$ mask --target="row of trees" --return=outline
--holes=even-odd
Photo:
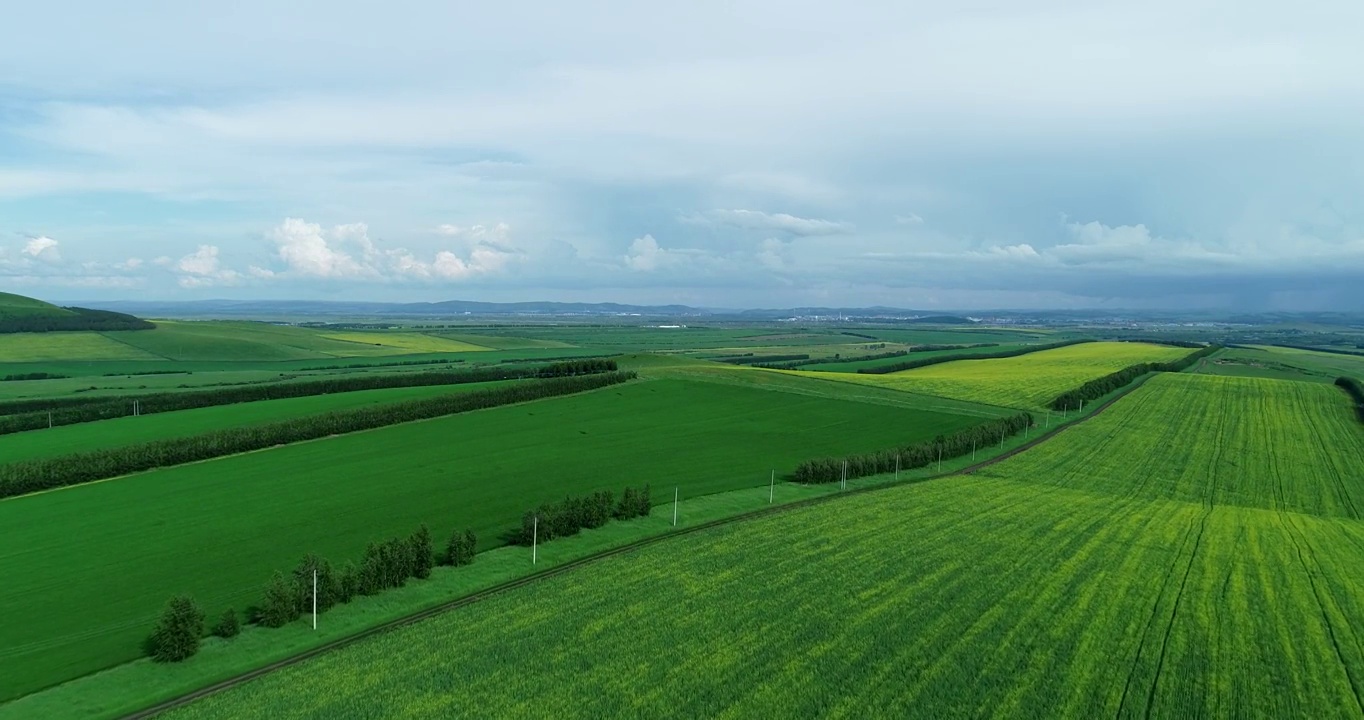
[[[34,380],[57,379],[65,379],[71,376],[42,372],[33,372],[35,373],[12,374],[4,376],[0,381],[21,381]]]
[[[618,371],[617,361],[611,359],[591,358],[557,362],[542,366],[536,370],[536,376],[541,378],[574,376],[578,375],[595,374]]]
[[[1346,392],[1352,399],[1355,404],[1355,408],[1360,421],[1364,423],[1364,388],[1359,381],[1348,377],[1340,377],[1336,379],[1335,384]]]
[[[544,542],[559,537],[566,537],[578,534],[581,530],[601,527],[611,519],[626,520],[649,515],[652,505],[649,485],[640,488],[626,487],[618,499],[609,489],[578,497],[569,496],[559,503],[546,503],[524,513],[520,528],[509,538],[512,544],[528,546],[537,541]]]
[[[315,606],[319,614],[359,597],[375,595],[385,590],[404,586],[409,579],[427,579],[437,561],[429,528],[424,524],[407,538],[391,538],[381,543],[370,543],[360,563],[349,562],[337,570],[324,558],[312,553],[305,555],[290,573],[275,572],[267,584],[260,604],[254,610],[255,623],[263,627],[279,628],[297,620]],[[168,602],[148,640],[148,650],[153,659],[162,662],[179,662],[193,656],[198,651],[204,632],[205,614],[190,596],[180,594]],[[457,531],[450,537],[445,555],[438,559],[444,565],[461,566],[473,563],[477,552],[477,538],[471,530]],[[237,636],[241,626],[236,611],[229,608],[211,631],[214,635],[225,638]]]
[[[859,374],[888,374],[943,363],[969,359],[1000,359],[1020,356],[1031,353],[1060,348],[1093,341],[1089,340],[1071,340],[1030,346],[995,352],[946,355],[916,359],[880,366],[858,369]]]
[[[386,362],[358,363],[339,365],[316,366],[301,368],[299,370],[308,371],[372,368],[377,367],[389,367],[435,365],[464,363],[465,359],[457,359],[440,358],[436,359],[426,359]]]
[[[1066,392],[1054,399],[1049,405],[1051,409],[1061,411],[1076,410],[1084,402],[1095,400],[1128,385],[1140,377],[1153,372],[1180,372],[1192,366],[1199,361],[1222,349],[1219,345],[1209,345],[1179,360],[1171,362],[1140,363],[1088,382],[1078,388]]]
[[[0,317],[0,334],[27,332],[84,331],[149,330],[156,328],[153,324],[130,315],[115,312],[72,307],[63,309],[72,314],[31,314],[17,314]]]
[[[286,444],[447,415],[587,391],[625,382],[637,376],[632,371],[528,381],[460,394],[453,394],[334,412],[263,425],[225,429],[184,438],[176,438],[88,452],[24,461],[0,466],[0,498],[89,482],[164,466],[176,465]]]
[[[0,430],[3,434],[133,415],[134,400],[140,415],[248,402],[390,388],[454,385],[518,379],[543,378],[609,372],[615,369],[614,361],[598,361],[596,365],[567,367],[563,364],[521,367],[493,367],[458,371],[439,371],[386,375],[365,375],[338,377],[314,381],[224,387],[206,391],[174,392],[110,398],[70,398],[0,402]]]
[[[977,449],[989,447],[1032,426],[1033,416],[1027,412],[996,420],[927,441],[887,450],[835,458],[827,458],[805,461],[796,468],[794,475],[795,482],[808,484],[838,482],[844,475],[845,468],[849,479],[893,472],[898,468],[904,470],[925,467],[941,459],[946,460],[970,454]]]

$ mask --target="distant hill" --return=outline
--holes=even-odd
[[[0,333],[74,331],[136,330],[153,329],[154,325],[131,315],[115,312],[75,307],[64,308],[29,297],[8,293],[0,292]]]

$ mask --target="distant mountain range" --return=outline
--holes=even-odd
[[[529,302],[500,303],[456,300],[423,303],[263,300],[208,300],[179,302],[125,301],[79,301],[70,304],[152,318],[220,319],[249,319],[279,321],[312,320],[321,322],[362,319],[423,320],[489,318],[530,320],[541,319],[605,320],[626,318],[710,321],[848,320],[916,324],[965,325],[983,321],[992,324],[1045,325],[1203,324],[1234,325],[1316,324],[1335,327],[1364,328],[1364,317],[1356,313],[1322,312],[1283,312],[1239,313],[1234,311],[1089,309],[1061,310],[995,310],[951,313],[880,306],[864,307],[809,307],[758,309],[704,308],[681,305],[639,305],[612,303]]]
[[[524,302],[500,303],[455,300],[429,303],[393,303],[326,301],[254,301],[205,300],[184,302],[88,301],[86,306],[151,317],[210,318],[354,317],[429,318],[451,318],[471,316],[598,317],[698,318],[779,319],[798,317],[898,318],[907,321],[924,321],[956,324],[972,322],[968,318],[883,307],[859,308],[722,309],[672,305],[649,306],[608,303]]]

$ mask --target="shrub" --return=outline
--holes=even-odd
[[[230,608],[224,612],[212,631],[215,636],[222,638],[231,638],[237,636],[240,632],[240,622],[235,609]]]
[[[199,648],[204,629],[204,613],[189,595],[180,595],[171,599],[164,609],[150,639],[151,650],[153,659],[158,662],[180,662],[196,654]]]
[[[258,611],[258,621],[262,626],[274,628],[282,627],[299,618],[301,613],[295,584],[286,582],[284,575],[276,571],[266,588],[263,600]]]
[[[426,525],[422,524],[419,528],[408,540],[408,547],[411,558],[412,576],[421,579],[429,578],[434,562],[434,554],[430,532]]]
[[[461,532],[457,530],[452,535],[447,545],[446,560],[447,564],[453,566],[463,566],[473,563],[476,557],[476,535],[471,529]]]

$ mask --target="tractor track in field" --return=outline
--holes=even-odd
[[[398,628],[424,620],[539,581],[565,574],[581,567],[672,539],[803,508],[849,496],[869,493],[956,475],[968,475],[1017,455],[1102,414],[1118,401],[1145,384],[1153,374],[1139,378],[1083,417],[1062,425],[999,455],[955,471],[927,477],[887,482],[760,509],[649,537],[573,560],[552,568],[506,582],[324,644],[320,646],[124,716],[121,720],[145,720],[212,695],[231,689],[268,674]]]

